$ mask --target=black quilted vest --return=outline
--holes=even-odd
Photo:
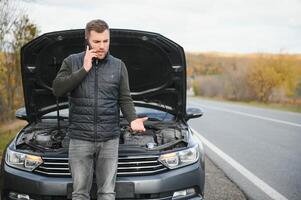
[[[92,141],[104,141],[118,137],[120,136],[119,117],[119,107],[118,103],[120,79],[121,75],[121,60],[118,59],[108,54],[105,59],[96,64],[94,62],[93,66],[87,75],[78,86],[71,92],[69,101],[70,105],[69,112],[69,129],[68,133],[71,138]],[[76,71],[83,66],[84,52],[71,55],[70,58],[72,65],[72,71]]]

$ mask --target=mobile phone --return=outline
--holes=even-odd
[[[85,39],[85,49],[87,45],[88,46],[90,51],[92,48],[92,47],[88,39]],[[93,57],[92,60],[92,64],[95,65],[97,60],[97,58]]]
[[[89,45],[89,50],[93,49],[92,48],[92,47],[88,39],[85,39],[85,49],[87,45],[88,47]]]

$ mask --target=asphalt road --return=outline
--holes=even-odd
[[[193,129],[198,132],[205,143],[205,149],[208,156],[219,167],[245,192],[249,199],[282,199],[301,200],[301,114],[252,107],[206,100],[202,100],[197,98],[188,98],[188,107],[196,107],[203,108],[204,112],[204,116],[200,118],[191,120],[189,122]]]

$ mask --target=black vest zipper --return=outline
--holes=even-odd
[[[98,108],[97,110],[98,104],[98,75],[97,71],[98,65],[97,65],[98,63],[94,65],[95,73],[95,80],[94,95],[94,102],[95,100],[94,105],[95,105],[94,114],[94,142],[96,142],[97,128],[97,112]]]

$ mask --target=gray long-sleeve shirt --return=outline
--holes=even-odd
[[[53,82],[53,91],[54,95],[58,96],[62,96],[76,88],[89,72],[87,72],[82,66],[79,70],[72,72],[70,59],[66,58],[63,62],[59,71],[56,77]],[[128,73],[125,65],[122,61],[121,76],[119,94],[119,98],[118,100],[122,113],[129,123],[136,119],[137,118],[132,98],[131,97],[130,93],[128,77]]]

